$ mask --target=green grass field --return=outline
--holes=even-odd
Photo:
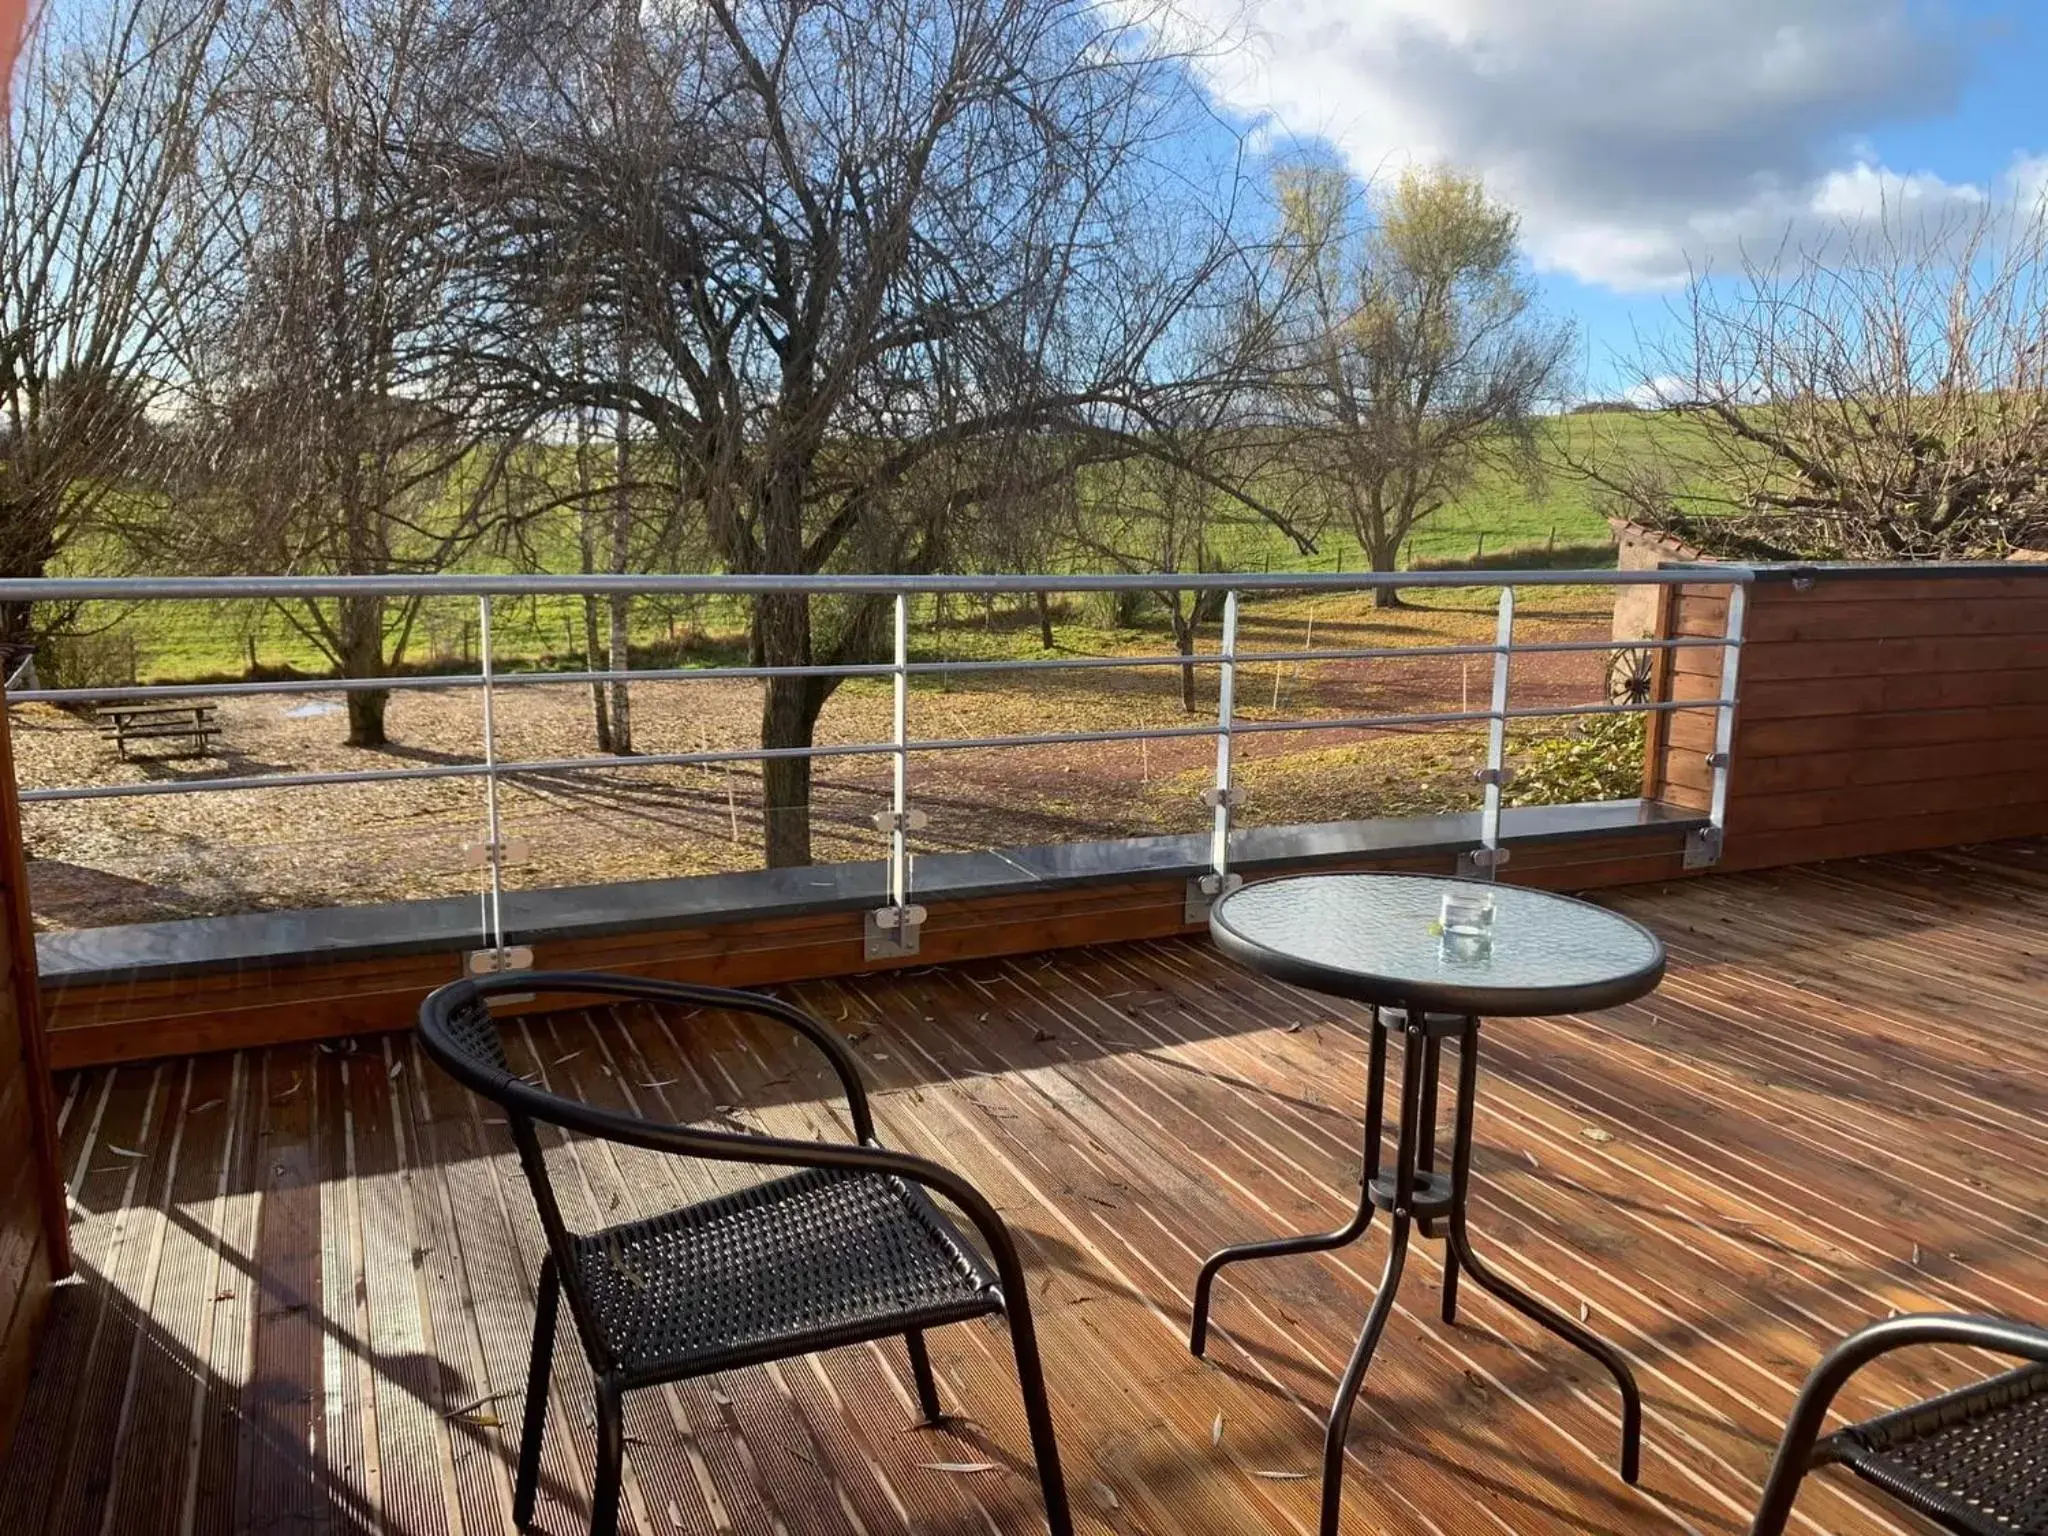
[[[1561,467],[1563,445],[1621,456],[1646,451],[1653,435],[1680,429],[1666,417],[1616,414],[1556,418],[1544,425],[1544,456],[1551,466],[1534,492],[1506,473],[1490,473],[1414,532],[1403,563],[1412,567],[1602,566],[1613,563],[1611,534],[1586,485]],[[256,672],[327,673],[329,662],[285,615],[261,603],[211,605],[165,602],[126,611],[96,604],[83,626],[99,633],[73,647],[72,681],[104,683],[238,678]],[[742,660],[744,616],[739,604],[715,599],[642,599],[635,601],[631,623],[637,665],[717,664]],[[582,603],[575,598],[502,600],[494,608],[495,654],[504,668],[583,666]],[[1226,570],[1361,570],[1366,565],[1358,542],[1348,529],[1326,528],[1309,556],[1260,518],[1234,517],[1213,526],[1209,552]],[[477,610],[473,600],[434,599],[422,606],[405,655],[408,669],[463,670],[476,656]],[[1038,648],[1036,626],[1011,619],[973,641],[961,621],[989,617],[973,605],[954,610],[944,649],[1012,654]],[[1116,623],[1094,606],[1073,602],[1062,609],[1059,641],[1068,650],[1116,649]],[[557,525],[537,531],[538,563],[561,572],[577,568],[573,528],[565,512]],[[123,568],[102,549],[78,548],[64,564],[64,575]],[[479,572],[515,570],[511,559],[479,554],[461,568]],[[1138,617],[1140,632],[1165,627],[1157,612]],[[929,635],[934,612],[920,614],[920,632]]]

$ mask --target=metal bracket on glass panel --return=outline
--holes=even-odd
[[[1683,867],[1687,869],[1699,869],[1712,867],[1718,863],[1722,855],[1724,835],[1721,827],[1707,826],[1692,830],[1687,836],[1683,857]]]
[[[1460,853],[1457,862],[1457,875],[1462,878],[1484,877],[1510,861],[1511,853],[1509,849],[1480,847]]]
[[[927,916],[926,909],[920,905],[911,904],[871,910],[865,914],[864,957],[870,960],[910,957],[919,954],[921,930]]]
[[[1504,789],[1512,783],[1515,777],[1515,770],[1511,767],[1487,767],[1474,770],[1473,779],[1478,784],[1495,786]]]
[[[884,810],[873,813],[871,820],[877,830],[886,833],[898,831],[909,832],[922,831],[930,824],[927,812],[915,808],[902,811]]]
[[[1243,884],[1243,877],[1237,874],[1221,875],[1211,873],[1189,878],[1186,887],[1184,905],[1184,922],[1189,925],[1199,925],[1207,922],[1214,903]]]
[[[1244,791],[1237,786],[1226,789],[1211,787],[1202,792],[1200,798],[1203,805],[1212,810],[1219,808],[1238,809],[1244,802]]]

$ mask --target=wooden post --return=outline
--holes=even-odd
[[[1647,800],[1658,800],[1665,789],[1670,714],[1659,710],[1645,716],[1641,798]],[[1674,620],[1678,612],[1677,587],[1665,585],[1657,587],[1656,607],[1651,639],[1668,640],[1673,638]],[[1671,695],[1674,651],[1661,647],[1652,654],[1652,672],[1649,703],[1668,702]]]

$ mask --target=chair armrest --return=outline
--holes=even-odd
[[[812,1043],[829,1063],[846,1098],[857,1141],[870,1142],[874,1139],[873,1119],[858,1063],[843,1039],[828,1026],[802,1010],[773,997],[746,991],[593,972],[556,971],[499,973],[469,980],[477,996],[495,993],[584,993],[739,1012],[780,1021]],[[551,1113],[540,1118],[557,1118]]]
[[[1787,1522],[1800,1479],[1813,1463],[1821,1429],[1836,1396],[1858,1371],[1890,1351],[1918,1345],[1947,1344],[1973,1347],[2048,1364],[2048,1330],[1994,1317],[1962,1314],[1916,1314],[1896,1317],[1866,1326],[1837,1345],[1816,1367],[1800,1392],[1767,1478],[1751,1536],[1778,1536]]]

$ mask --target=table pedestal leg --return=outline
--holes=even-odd
[[[1386,1058],[1385,1032],[1376,1028],[1371,1041],[1364,1140],[1366,1177],[1362,1182],[1358,1207],[1348,1222],[1333,1231],[1236,1245],[1217,1251],[1202,1266],[1195,1286],[1190,1348],[1197,1358],[1205,1354],[1212,1293],[1216,1277],[1226,1265],[1242,1261],[1333,1250],[1351,1244],[1368,1229],[1375,1208],[1370,1197],[1370,1180],[1378,1172],[1383,1119]]]
[[[1619,1351],[1575,1321],[1488,1268],[1473,1250],[1466,1220],[1478,1054],[1478,1020],[1467,1019],[1461,1040],[1452,1179],[1453,1190],[1445,1265],[1444,1321],[1455,1322],[1456,1279],[1461,1270],[1492,1295],[1601,1363],[1614,1378],[1622,1398],[1622,1439],[1619,1468],[1624,1483],[1635,1484],[1639,1475],[1642,1399],[1631,1369]]]
[[[1346,1246],[1367,1232],[1375,1209],[1389,1211],[1390,1245],[1383,1277],[1339,1385],[1326,1428],[1320,1536],[1338,1536],[1345,1446],[1355,1401],[1398,1296],[1412,1230],[1446,1240],[1442,1313],[1446,1323],[1455,1323],[1460,1272],[1503,1302],[1599,1361],[1615,1378],[1623,1401],[1621,1476],[1631,1484],[1638,1479],[1642,1404],[1632,1372],[1619,1351],[1552,1307],[1490,1270],[1474,1252],[1466,1222],[1476,1096],[1479,1020],[1430,1013],[1412,1006],[1403,1012],[1375,1010],[1368,1068],[1364,1173],[1360,1203],[1350,1220],[1332,1232],[1237,1245],[1218,1251],[1202,1266],[1195,1289],[1191,1351],[1204,1354],[1214,1281],[1224,1266],[1244,1260],[1326,1251]],[[1435,1173],[1435,1132],[1442,1040],[1454,1033],[1460,1042],[1450,1176]],[[1390,1174],[1381,1165],[1388,1033],[1398,1026],[1405,1037],[1397,1152]]]

